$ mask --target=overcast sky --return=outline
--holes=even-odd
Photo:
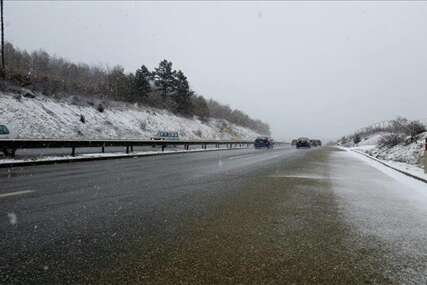
[[[30,50],[42,49],[70,60],[94,64],[123,65],[127,71],[133,71],[144,63],[151,69],[163,58],[171,60],[176,69],[182,69],[189,78],[192,87],[197,93],[230,105],[269,123],[276,138],[288,138],[300,136],[335,138],[369,124],[402,115],[414,119],[427,119],[427,2],[266,2],[114,2],[62,2],[58,1],[34,2],[7,1],[5,5],[6,39],[19,48]]]

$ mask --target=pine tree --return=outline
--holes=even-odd
[[[152,74],[145,65],[142,65],[141,68],[137,69],[135,73],[135,75],[132,86],[132,91],[134,99],[138,101],[142,99],[142,100],[146,98],[148,93],[151,91],[150,82],[151,81],[153,76]]]
[[[361,142],[361,138],[359,134],[355,134],[353,138],[354,145],[355,144],[357,144]]]
[[[161,94],[165,97],[175,90],[172,89],[174,89],[175,73],[172,68],[172,62],[166,61],[168,60],[164,60],[159,63],[159,67],[155,68],[154,75],[155,85],[161,90]]]
[[[193,93],[190,89],[189,84],[187,78],[182,71],[177,71],[175,77],[175,88],[174,97],[175,101],[177,104],[177,113],[179,113],[183,115],[192,115],[191,98],[193,94]]]

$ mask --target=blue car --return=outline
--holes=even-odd
[[[255,148],[259,149],[260,148],[273,148],[273,140],[271,138],[267,137],[258,137],[254,142],[254,144]]]

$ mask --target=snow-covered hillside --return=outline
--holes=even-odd
[[[260,135],[252,130],[235,125],[223,120],[211,119],[207,122],[203,122],[197,119],[190,119],[177,116],[167,111],[119,102],[109,102],[102,112],[97,109],[97,103],[86,98],[77,96],[59,100],[46,97],[38,93],[34,98],[23,96],[17,93],[4,93],[0,94],[0,124],[6,124],[13,131],[15,138],[91,138],[108,139],[112,138],[123,139],[148,139],[159,130],[178,131],[181,139],[253,139]],[[85,123],[80,121],[83,114]]]

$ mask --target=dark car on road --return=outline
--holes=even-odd
[[[311,146],[311,144],[310,139],[303,137],[299,138],[298,137],[296,144],[296,148],[310,148]]]
[[[0,125],[0,139],[9,139],[10,137],[10,132],[6,125]]]
[[[273,146],[273,140],[271,138],[267,137],[259,137],[255,139],[254,144],[255,148],[272,148]]]
[[[313,144],[313,145],[318,147],[322,146],[321,140],[315,139],[316,140],[312,140]]]
[[[310,142],[311,146],[316,147],[320,147],[322,145],[320,140],[316,139],[311,139]]]

